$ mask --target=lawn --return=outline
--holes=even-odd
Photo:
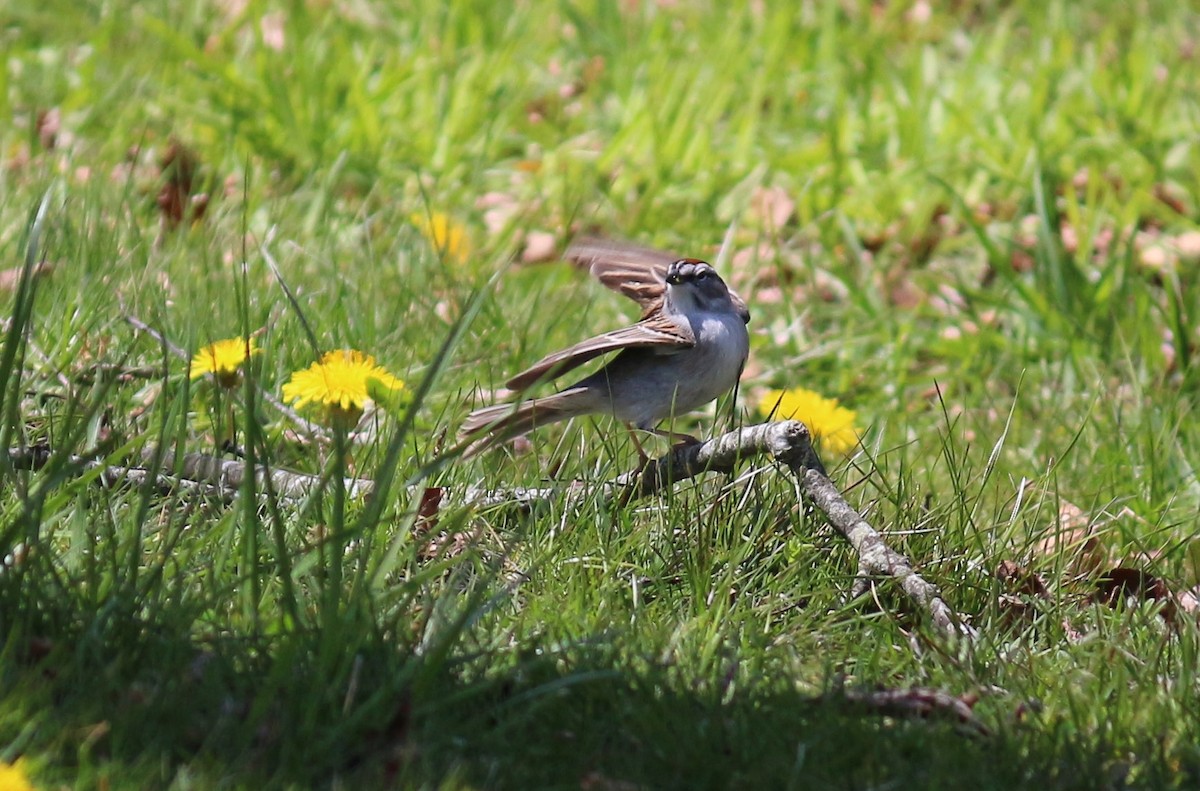
[[[1200,479],[1200,330],[1200,19],[1181,2],[737,3],[612,0],[509,3],[227,0],[214,3],[49,0],[0,7],[0,304],[0,788],[319,788],[1131,788],[1200,786]],[[737,393],[675,423],[704,438],[765,421],[780,391],[810,390],[853,412],[854,434],[832,433],[832,412],[803,412],[833,484],[963,619],[951,634],[885,576],[860,584],[856,554],[780,464],[762,455],[632,502],[606,496],[605,485],[639,461],[627,434],[610,418],[576,419],[467,460],[455,446],[461,420],[542,355],[636,319],[634,306],[561,261],[561,251],[580,233],[623,239],[709,260],[750,304],[751,355]],[[405,386],[372,384],[366,413],[296,402],[293,374],[356,349]],[[252,338],[254,352],[227,378],[197,374],[209,343]],[[205,484],[195,467],[265,465],[278,474]],[[552,490],[528,508],[513,505],[520,488]],[[647,435],[652,456],[670,446]]]

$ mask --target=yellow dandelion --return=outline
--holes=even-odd
[[[465,263],[471,255],[471,248],[466,229],[463,225],[444,213],[438,212],[419,212],[410,215],[411,222],[425,237],[438,253],[447,259],[460,263]]]
[[[25,767],[26,763],[24,759],[19,759],[11,765],[0,760],[0,791],[36,791],[26,774]]]
[[[824,397],[817,393],[803,388],[795,388],[787,390],[767,390],[758,403],[759,413],[769,418],[772,414],[779,419],[792,419],[801,421],[808,427],[813,439],[821,448],[838,455],[845,455],[856,447],[861,432],[855,425],[857,413],[840,405],[837,400]]]
[[[247,350],[250,355],[260,353],[252,336],[250,339],[234,338],[217,341],[200,349],[193,358],[191,364],[191,378],[196,379],[208,374],[213,374],[220,385],[228,389],[237,385],[241,366],[247,358]]]
[[[324,354],[321,360],[300,371],[294,372],[282,390],[284,400],[295,403],[298,409],[314,403],[327,407],[332,422],[338,425],[351,426],[357,422],[370,398],[369,390],[372,386],[391,392],[399,391],[405,384],[376,363],[373,357],[354,350],[336,350]]]

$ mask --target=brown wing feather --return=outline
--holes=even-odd
[[[643,320],[659,311],[662,304],[667,267],[682,257],[670,252],[640,246],[625,242],[589,237],[584,237],[574,241],[566,251],[565,258],[580,267],[587,270],[605,286],[633,300],[641,306]],[[740,316],[749,324],[749,312],[745,301],[731,288],[729,293]]]
[[[564,256],[581,268],[585,269],[605,286],[633,300],[643,308],[643,319],[658,309],[662,302],[667,266],[680,258],[672,253],[616,241],[586,237],[574,241]]]
[[[511,378],[505,385],[511,390],[523,390],[540,381],[559,376],[576,368],[599,356],[615,351],[632,348],[660,347],[665,351],[689,348],[695,345],[694,336],[689,328],[658,315],[639,322],[631,326],[599,335],[547,356],[531,367]]]

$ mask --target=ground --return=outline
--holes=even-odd
[[[1187,788],[1200,784],[1197,615],[1198,390],[1200,26],[1186,4],[1159,2],[772,3],[570,2],[48,2],[5,9],[0,94],[1,381],[0,544],[0,777],[45,788],[589,788]],[[886,579],[851,599],[858,560],[776,466],[761,458],[632,504],[607,502],[598,485],[637,464],[624,430],[601,417],[548,428],[478,459],[458,459],[453,438],[462,418],[543,354],[635,318],[635,307],[559,262],[558,253],[579,232],[623,238],[710,260],[751,306],[751,353],[738,394],[677,422],[705,438],[766,419],[783,391],[817,435],[832,481],[979,634],[952,640]],[[187,485],[188,453],[263,464],[292,475],[216,488]],[[461,504],[462,491],[586,482],[532,512]],[[895,693],[910,709],[877,706],[877,692]]]

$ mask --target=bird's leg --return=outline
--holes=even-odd
[[[666,438],[674,443],[672,449],[701,443],[699,439],[687,434],[649,427],[637,427],[630,423],[624,423],[638,454],[639,461],[638,471],[644,470],[651,460],[637,436],[636,430],[640,429],[649,433]]]
[[[638,438],[635,432],[635,427],[630,423],[624,423],[626,428],[637,452],[639,459],[638,471],[643,470],[649,464],[650,460]]]
[[[675,447],[698,444],[701,442],[698,438],[688,434],[653,428],[649,428],[645,430],[658,436],[662,436],[675,443]]]

